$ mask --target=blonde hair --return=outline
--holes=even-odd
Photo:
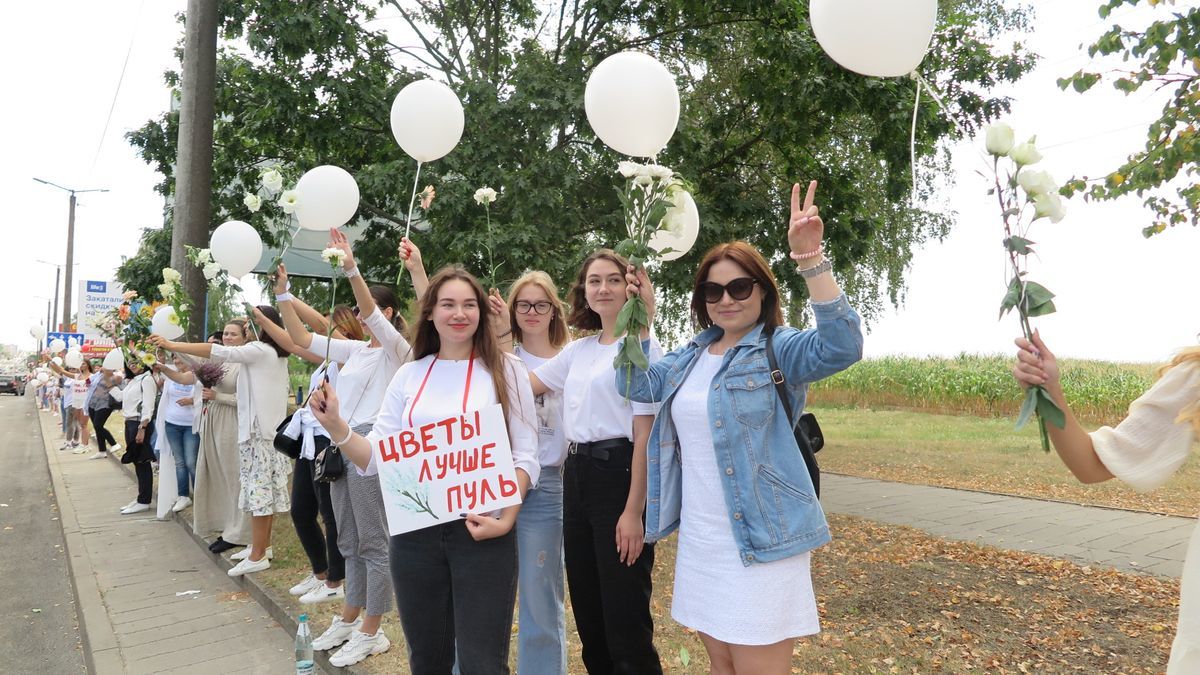
[[[523,288],[528,285],[534,285],[540,288],[549,299],[553,306],[549,327],[549,339],[552,347],[558,349],[564,346],[570,339],[565,313],[565,306],[559,298],[557,287],[549,275],[541,270],[532,270],[525,273],[513,283],[508,294],[507,301],[509,309],[513,338],[514,342],[519,343],[523,341],[522,329],[518,320],[515,303],[518,295]]]
[[[1160,368],[1156,374],[1160,377],[1173,368],[1187,362],[1200,360],[1200,345],[1186,348],[1177,353],[1172,361]],[[1182,410],[1176,419],[1176,423],[1188,422],[1196,433],[1200,433],[1200,399]]]

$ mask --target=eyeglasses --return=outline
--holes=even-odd
[[[713,282],[702,282],[697,289],[702,293],[706,303],[713,304],[720,302],[727,291],[732,300],[741,301],[749,298],[757,281],[749,277],[736,279],[724,285]]]
[[[551,312],[553,308],[553,303],[546,301],[540,301],[535,303],[531,303],[526,301],[516,301],[515,306],[516,312],[522,314],[529,314],[531,311],[538,315],[545,315]]]

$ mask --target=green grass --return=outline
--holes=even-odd
[[[810,403],[828,406],[894,407],[931,412],[961,413],[986,416],[1016,416],[1022,400],[1022,392],[1010,373],[1015,359],[1011,356],[963,354],[953,358],[886,357],[864,360],[843,372],[812,385]],[[1061,367],[1064,389],[1072,408],[1081,418],[1106,423],[1115,422],[1125,415],[1129,404],[1154,382],[1154,367],[1150,365],[1076,360],[1062,360]]]

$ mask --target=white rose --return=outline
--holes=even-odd
[[[638,174],[634,179],[634,184],[642,187],[649,186],[653,183],[654,179],[650,175],[646,174]]]
[[[181,274],[172,268],[163,268],[162,275],[165,282],[177,282],[181,280]]]
[[[497,197],[497,192],[493,189],[489,187],[484,187],[475,191],[474,196],[474,200],[481,205],[486,205],[495,201]]]
[[[651,169],[651,165],[638,165],[634,176],[643,177],[652,177]]]
[[[256,195],[248,192],[245,196],[243,201],[245,206],[252,212],[257,212],[260,210],[262,203],[261,199]]]
[[[161,298],[165,299],[169,298],[172,294],[173,288],[172,284],[168,283],[158,285],[158,290]]]
[[[222,267],[217,262],[209,262],[203,265],[203,273],[205,278],[210,281],[216,278],[222,272]]]
[[[210,249],[205,248],[198,251],[198,257],[201,262],[210,262],[213,260],[212,255]]]
[[[1024,143],[1014,146],[1007,155],[1020,166],[1026,166],[1035,164],[1041,160],[1042,156],[1035,146],[1036,137],[1034,137]]]
[[[299,200],[298,193],[294,190],[288,190],[283,192],[278,201],[279,205],[286,214],[290,214],[294,213],[298,205]]]
[[[985,131],[985,143],[987,152],[998,157],[1007,156],[1014,144],[1015,140],[1015,135],[1013,129],[1008,125],[1004,123],[997,123],[987,127]]]
[[[1045,218],[1049,218],[1052,223],[1059,223],[1065,216],[1065,206],[1061,197],[1056,193],[1043,193],[1035,196],[1033,200],[1035,209],[1035,219]]]
[[[641,165],[637,163],[629,161],[620,161],[618,164],[618,171],[624,178],[631,178],[637,175],[638,170]]]
[[[283,180],[282,175],[276,169],[271,169],[261,174],[261,180],[262,186],[272,192],[277,192],[282,188]]]
[[[671,169],[660,165],[648,165],[647,170],[650,176],[656,179],[663,180],[671,178],[674,173]]]
[[[1028,170],[1018,172],[1017,181],[1021,188],[1024,189],[1031,199],[1037,195],[1054,193],[1058,193],[1059,187],[1049,173],[1044,171]]]
[[[321,256],[327,263],[334,267],[340,266],[346,254],[342,249],[334,247],[330,247],[323,249]]]

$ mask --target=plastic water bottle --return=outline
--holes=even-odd
[[[307,613],[299,616],[299,623],[295,642],[296,670],[296,675],[315,675],[315,666],[313,652],[312,637],[309,629]]]

